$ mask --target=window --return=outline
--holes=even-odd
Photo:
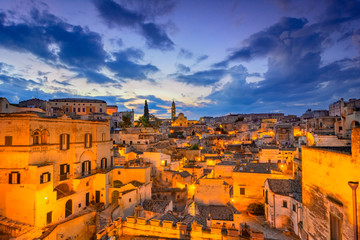
[[[84,161],[82,164],[82,176],[85,176],[91,174],[91,163],[88,159],[88,161]]]
[[[51,174],[48,172],[41,174],[40,177],[40,184],[49,182],[51,179]]]
[[[85,148],[91,148],[92,146],[92,135],[88,133],[86,134],[85,135]]]
[[[123,140],[123,144],[127,143],[125,142],[127,141]]]
[[[69,149],[69,145],[70,135],[68,134],[61,134],[60,137],[60,148],[61,150],[65,150]]]
[[[265,204],[268,204],[268,190],[266,190],[265,193]]]
[[[283,208],[287,208],[287,201],[283,200],[282,208],[283,206]]]
[[[339,131],[343,130],[342,129],[342,127],[339,127]]]
[[[41,135],[41,144],[48,144],[48,141],[49,135],[48,131],[44,130]]]
[[[61,165],[60,166],[60,181],[61,181],[65,180],[69,178],[70,169],[70,165],[68,164],[63,164]]]
[[[102,112],[102,108],[100,108],[100,112]]]
[[[118,171],[118,175],[122,174],[120,173],[122,172]]]
[[[130,145],[132,145],[132,141],[130,141]]]
[[[78,112],[82,111],[80,110],[82,109],[78,108]]]
[[[102,158],[101,161],[101,167],[102,169],[106,169],[107,167],[107,159],[106,158]]]
[[[85,112],[85,108],[83,108],[83,112]]]
[[[12,136],[5,136],[5,146],[12,146]]]
[[[104,133],[102,133],[102,141],[105,141],[106,137],[106,134]]]
[[[9,175],[9,184],[20,184],[20,173],[18,172],[11,172]]]
[[[341,238],[341,222],[340,218],[337,217],[330,213],[330,239],[333,240],[340,240]]]
[[[73,111],[74,112],[76,112],[76,108],[74,106]]]
[[[6,108],[8,108],[8,104],[6,104]]]
[[[37,145],[41,144],[40,137],[40,133],[39,132],[35,132],[33,135],[33,145]]]
[[[129,204],[131,202],[131,198],[129,198]]]
[[[92,108],[89,108],[89,112],[92,112]]]
[[[51,211],[47,213],[47,224],[53,223],[52,222],[52,211]]]
[[[293,206],[292,210],[295,212],[296,212],[296,205],[294,203]]]
[[[68,112],[69,112],[69,108],[66,108],[65,111]]]
[[[240,190],[240,195],[245,195],[245,188],[241,187]]]

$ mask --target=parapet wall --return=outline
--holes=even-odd
[[[119,218],[109,225],[97,233],[96,238],[98,240],[104,240],[111,236],[116,236],[120,237],[125,236],[152,236],[164,238],[185,239],[227,239],[232,240],[239,239],[243,239],[240,235],[239,230],[235,229],[227,229],[228,234],[223,234],[221,228],[214,226],[208,230],[203,230],[201,225],[193,223],[191,231],[186,231],[187,227],[184,223],[178,222],[175,227],[172,221],[163,221],[161,224],[161,220],[153,219],[148,222],[145,218],[136,218],[132,216],[131,217],[127,217],[127,221],[123,221]],[[263,235],[261,236],[253,236],[253,238],[245,238],[248,239],[263,239]]]

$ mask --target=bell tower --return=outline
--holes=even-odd
[[[176,109],[174,99],[172,103],[171,114],[171,120],[174,121],[176,117]]]

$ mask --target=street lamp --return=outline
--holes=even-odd
[[[354,240],[358,240],[358,233],[357,216],[357,203],[356,190],[358,186],[359,182],[357,182],[349,181],[348,184],[351,188],[352,189],[353,207],[353,222],[354,236]]]

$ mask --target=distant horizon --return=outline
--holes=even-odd
[[[17,102],[19,103],[14,103],[9,101],[11,105],[12,104],[18,104],[21,102],[33,99],[38,99],[44,101],[54,100],[59,99],[73,99],[90,100],[94,100],[105,101],[108,107],[109,106],[114,106],[118,107],[119,112],[127,111],[131,111],[134,109],[123,109],[119,108],[119,106],[114,104],[108,104],[108,102],[107,101],[100,98],[85,97],[81,97],[77,98],[78,97],[68,98],[58,98],[46,99],[48,100],[38,98],[33,98],[27,99]],[[300,115],[288,113],[280,112],[258,112],[240,113],[236,113],[230,112],[232,113],[226,113],[223,115],[204,115],[199,117],[199,121],[201,117],[211,117],[213,118],[226,116],[231,115],[239,115],[260,114],[266,114],[273,113],[284,114],[284,116],[294,115],[295,116],[299,117],[305,113],[308,109],[305,111]],[[329,107],[328,109],[309,109],[312,111],[322,111],[324,110],[329,111]],[[135,120],[137,120],[139,116],[143,115],[134,111],[135,115]],[[169,117],[159,117],[159,119],[171,119],[171,115],[167,116]],[[329,106],[334,103],[341,100],[341,97],[340,99],[336,101],[329,104]],[[350,98],[348,99],[344,99],[345,102],[349,100],[355,98]],[[179,113],[183,113],[181,112],[176,111],[176,115],[177,117]],[[150,114],[152,114],[151,112],[151,108],[149,107]],[[189,120],[192,119],[185,115]],[[157,117],[155,113],[153,115]],[[175,104],[176,106],[176,102],[175,100]]]

